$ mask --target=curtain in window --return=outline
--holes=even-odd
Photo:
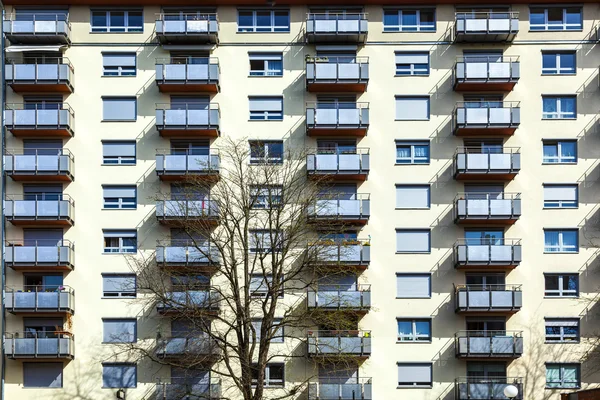
[[[566,232],[562,232],[563,250],[573,250],[577,245],[577,234],[576,232],[568,231],[564,231]]]
[[[555,98],[544,98],[543,101],[543,110],[544,114],[551,114],[549,115],[545,115],[545,117],[550,118],[555,118],[556,116],[557,115],[553,114],[557,112],[557,99]]]
[[[560,371],[559,367],[551,366],[547,366],[546,373],[546,383],[547,387],[560,386]]]
[[[575,106],[576,102],[575,98],[562,98],[561,100],[560,98],[561,104],[561,110],[562,114],[567,114],[574,115],[575,113]]]
[[[562,368],[563,376],[563,387],[577,387],[577,381],[578,383],[577,374],[577,368],[574,366],[566,366]]]
[[[574,159],[576,155],[576,143],[562,142],[560,148],[561,146],[561,157],[564,158]],[[556,155],[556,150],[554,150],[552,155]]]
[[[545,250],[548,251],[558,251],[559,249],[559,232],[557,231],[546,231],[545,234]]]
[[[414,146],[414,149],[415,157],[428,157],[429,155],[429,150],[428,146]],[[409,152],[408,156],[410,156],[410,149]]]

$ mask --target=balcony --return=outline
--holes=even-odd
[[[485,271],[489,270],[504,269],[511,269],[517,267],[520,263],[522,259],[522,252],[520,240],[514,239],[462,239],[454,245],[454,259],[455,267],[459,269],[472,269]]]
[[[179,226],[183,221],[187,224],[192,223],[209,226],[214,226],[218,225],[220,216],[217,202],[209,200],[176,199],[178,200],[158,200],[156,204],[156,215],[158,220],[161,224]]]
[[[506,331],[464,331],[458,332],[455,336],[456,358],[477,359],[512,359],[519,358],[523,353],[523,340],[522,331]]]
[[[455,199],[454,216],[455,223],[462,225],[508,226],[512,225],[518,220],[521,215],[521,193],[462,193]]]
[[[518,388],[518,394],[513,400],[523,400],[523,382],[522,378],[499,377],[464,377],[456,379],[455,388],[456,400],[505,400],[509,399],[503,393],[505,386],[512,385]]]
[[[345,136],[362,137],[366,136],[369,125],[369,104],[349,102],[335,103],[320,102],[318,103],[308,103],[306,113],[307,135],[315,137],[324,136]]]
[[[48,45],[53,44],[62,45],[66,45],[70,44],[70,37],[71,25],[65,12],[59,13],[44,12],[27,14],[19,12],[18,14],[12,14],[6,15],[3,24],[3,30],[6,38],[13,44],[40,45]]]
[[[180,358],[185,357],[193,357],[195,363],[201,362],[204,357],[206,362],[214,361],[215,357],[219,354],[219,348],[216,343],[207,334],[206,336],[198,335],[194,337],[182,335],[181,337],[162,337],[157,339],[156,352],[157,357],[164,359]]]
[[[454,87],[455,91],[478,92],[510,92],[519,80],[520,76],[520,64],[517,57],[499,56],[479,56],[474,54],[467,57],[459,57],[454,68]]]
[[[314,266],[347,267],[355,267],[361,269],[366,269],[370,263],[370,242],[363,240],[341,240],[337,241],[331,240],[323,240],[309,245],[309,252],[314,253],[311,262]]]
[[[74,112],[68,104],[58,103],[47,103],[43,104],[6,104],[4,112],[4,117],[6,129],[12,133],[15,137],[26,138],[38,138],[42,139],[55,138],[71,138],[74,134]]]
[[[30,58],[26,57],[19,61],[15,60],[7,60],[5,67],[5,80],[15,93],[56,93],[69,94],[74,92],[73,83],[73,77],[74,71],[73,67],[67,58]]]
[[[370,157],[368,148],[358,148],[352,151],[339,151],[327,149],[317,149],[311,150],[307,157],[307,172],[309,177],[325,177],[334,180],[341,180],[366,181],[370,167]]]
[[[218,36],[219,26],[216,13],[205,13],[199,14],[195,12],[185,13],[160,13],[155,23],[155,30],[158,41],[162,44],[180,43],[181,44],[209,43],[214,44],[218,42]]]
[[[457,181],[510,181],[517,175],[520,170],[520,154],[518,148],[505,148],[500,152],[496,152],[482,153],[480,148],[458,148],[454,158],[454,176]]]
[[[339,92],[354,93],[363,93],[366,91],[369,78],[369,66],[368,57],[315,57],[307,56],[306,65],[306,84],[308,92],[317,93]]]
[[[158,302],[157,307],[157,313],[164,315],[178,314],[185,309],[192,309],[196,311],[200,314],[203,313],[208,315],[215,314],[219,312],[221,297],[219,292],[207,290],[196,290],[174,289],[174,291],[167,293],[163,301]]]
[[[7,195],[4,204],[4,211],[6,220],[17,226],[34,227],[69,227],[74,225],[74,202],[68,195],[57,193],[48,195],[40,194],[14,195]]]
[[[457,12],[455,18],[455,40],[458,42],[469,42],[473,43],[490,42],[512,42],[519,30],[519,12]]]
[[[14,270],[24,272],[49,272],[70,271],[74,269],[74,245],[70,242],[66,240],[56,241],[57,240],[17,241],[11,240],[6,242],[4,249],[4,264]]]
[[[157,104],[156,113],[156,127],[162,137],[169,138],[189,139],[202,138],[215,138],[219,136],[220,130],[220,113],[218,104],[214,103],[203,103],[199,103],[177,104],[178,105],[166,104]]]
[[[212,378],[208,379],[210,383],[192,383],[184,378],[172,378],[170,383],[158,383],[156,389],[156,395],[152,399],[169,400],[205,400],[212,399],[216,400],[222,398],[221,393],[221,384],[219,379]]]
[[[4,168],[6,175],[19,182],[72,182],[74,179],[74,158],[71,152],[66,149],[41,149],[39,150],[31,150],[23,151],[7,150],[4,156]],[[47,154],[51,152],[56,154]]]
[[[307,293],[307,304],[309,309],[316,309],[322,311],[350,311],[367,313],[371,306],[371,291],[370,285],[359,285],[355,286],[345,285],[327,285],[326,288],[309,289]]]
[[[308,399],[311,400],[372,400],[372,378],[340,378],[318,377],[319,382],[313,382],[309,383],[308,392]]]
[[[190,152],[186,152],[170,150],[159,150],[156,156],[156,172],[160,179],[164,181],[181,181],[187,178],[204,178],[215,181],[219,179],[220,158],[218,153],[213,151],[201,151],[205,154],[190,154]]]
[[[6,356],[10,359],[36,360],[44,360],[57,359],[70,360],[74,359],[74,339],[72,334],[64,332],[23,332],[19,333],[6,333],[4,339],[4,347]]]
[[[160,92],[165,93],[185,93],[189,92],[204,93],[219,93],[219,76],[220,72],[218,58],[176,57],[163,59],[157,59],[156,64],[156,81]]]
[[[4,306],[7,311],[14,314],[24,314],[34,316],[50,314],[74,314],[74,290],[67,286],[62,286],[58,288],[45,289],[37,286],[26,286],[21,289],[5,288]]]
[[[359,359],[365,359],[369,357],[371,353],[371,331],[357,331],[308,331],[307,343],[308,347],[308,355],[311,357],[337,357],[341,356],[346,357],[350,356]]]
[[[357,194],[353,195],[348,200],[345,195],[339,195],[334,194],[321,196],[316,200],[315,204],[309,207],[308,212],[308,218],[310,222],[323,225],[334,224],[359,225],[363,225],[367,224],[370,214],[370,194]]]
[[[453,129],[456,136],[462,137],[483,136],[487,137],[492,136],[509,136],[513,135],[520,124],[520,109],[519,102],[459,102],[454,110]]]
[[[522,296],[521,285],[511,285],[506,284],[502,285],[462,285],[455,288],[455,304],[457,313],[476,312],[514,313],[520,310],[522,303]]]
[[[356,12],[341,12],[339,13],[308,13],[306,23],[306,39],[310,43],[344,42],[349,43],[365,43],[368,32],[368,21],[366,13]]]
[[[189,268],[190,271],[203,271],[214,270],[220,262],[220,254],[217,247],[205,242],[194,243],[191,239],[175,240],[174,239],[167,241],[159,241],[156,250],[156,261],[159,266],[172,268],[177,267]]]

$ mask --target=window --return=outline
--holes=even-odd
[[[136,197],[136,186],[113,186],[103,185],[103,199],[104,203],[103,207],[106,209],[136,209],[137,204]]]
[[[429,75],[429,52],[395,52],[396,74],[398,76],[423,75]]]
[[[543,112],[542,119],[575,119],[577,114],[576,107],[576,96],[543,96]]]
[[[272,326],[276,329],[270,342],[271,343],[284,343],[284,338],[283,327],[277,327],[281,323],[281,319],[275,318],[274,317]],[[262,325],[262,319],[253,319],[252,324],[254,328],[256,336],[256,340],[259,341],[260,339],[260,332]]]
[[[404,121],[419,120],[429,120],[430,116],[430,97],[412,97],[396,96],[395,100],[396,102],[396,120]]]
[[[63,368],[64,364],[61,362],[32,362],[34,363],[24,362],[23,365],[23,387],[30,388],[63,388]]]
[[[103,105],[103,121],[135,121],[137,114],[137,102],[135,97],[102,97]]]
[[[250,97],[249,100],[250,120],[283,120],[283,97]]]
[[[103,343],[133,343],[137,341],[137,321],[134,319],[103,319]]]
[[[104,253],[135,253],[137,250],[137,234],[136,230],[103,230],[104,238]]]
[[[545,338],[546,342],[559,343],[568,343],[579,342],[579,319],[573,318],[545,318]]]
[[[419,229],[415,230],[411,229],[396,229],[396,240],[397,244],[396,251],[399,253],[430,253],[430,239],[431,231],[428,229]]]
[[[136,274],[102,274],[103,290],[103,297],[136,297]]]
[[[103,388],[135,388],[137,385],[137,368],[135,364],[115,363],[104,363],[102,376]]]
[[[430,142],[414,142],[396,141],[396,164],[429,164],[430,160],[429,153],[430,155]]]
[[[431,298],[431,274],[412,274],[396,273],[397,289],[397,298],[402,298],[406,299],[415,298]]]
[[[137,10],[92,10],[91,15],[91,32],[118,33],[122,32],[137,33],[143,32],[143,14],[141,9]]]
[[[136,165],[136,141],[102,141],[103,155],[103,164],[108,165]]]
[[[280,363],[270,363],[265,366],[264,381],[264,385],[268,387],[284,387],[284,364]],[[255,386],[258,378],[258,365],[254,364],[252,370],[252,381]]]
[[[398,342],[426,342],[431,341],[431,319],[401,319],[397,319],[398,331]]]
[[[578,229],[572,229],[560,230],[554,229],[544,229],[545,246],[544,251],[548,253],[574,253],[578,252]]]
[[[578,274],[544,274],[545,282],[545,291],[544,295],[547,297],[578,297],[579,278]]]
[[[282,205],[282,186],[252,186],[251,189],[251,208],[256,209],[269,209],[279,207]]]
[[[550,31],[581,30],[583,29],[582,15],[582,7],[530,7],[530,30],[535,31]]]
[[[392,9],[384,10],[384,32],[412,32],[419,31],[434,32],[436,28],[435,25],[435,8],[429,9]]]
[[[401,209],[426,209],[430,208],[430,185],[396,185],[396,208]]]
[[[283,162],[283,141],[250,141],[250,164],[278,164]]]
[[[544,198],[544,208],[578,208],[578,185],[576,184],[566,185],[546,184],[543,186]]]
[[[267,295],[274,287],[273,282],[273,275],[253,274],[250,277],[249,285],[250,285],[249,291],[251,296],[259,297],[263,297]],[[283,283],[280,283],[280,289],[278,295],[280,297],[282,297],[284,293],[283,290]]]
[[[238,32],[290,32],[290,21],[289,10],[238,10]]]
[[[250,252],[254,253],[258,253],[276,251],[280,251],[282,246],[282,240],[283,238],[281,233],[273,232],[266,230],[250,230],[249,234],[249,238],[250,244],[249,243]]]
[[[558,164],[562,163],[577,164],[577,141],[573,140],[566,140],[562,141],[543,141],[543,163],[554,163]]]
[[[556,75],[571,74],[576,74],[576,52],[554,52],[544,51],[542,54],[542,74]]]
[[[282,53],[249,53],[250,65],[250,76],[283,76],[283,57]]]
[[[136,53],[102,53],[103,61],[103,76],[136,76]]]
[[[546,388],[580,388],[580,364],[552,364],[548,363],[546,366]]]
[[[433,382],[432,375],[432,363],[398,363],[398,387],[431,387]]]

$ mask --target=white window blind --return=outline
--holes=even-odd
[[[249,103],[250,111],[282,111],[282,98],[280,97],[266,98],[268,97],[262,97],[260,98],[249,98]]]
[[[429,64],[429,57],[428,53],[414,53],[397,52],[395,55],[395,60],[396,64]]]
[[[136,63],[135,53],[103,53],[103,66],[120,66],[135,67]]]
[[[103,342],[108,343],[131,343],[136,342],[136,319],[103,319]]]
[[[431,298],[431,274],[397,274],[396,278],[397,282],[397,298]]]
[[[106,274],[102,275],[103,283],[103,295],[106,297],[135,297],[136,291],[136,274]]]
[[[396,96],[396,120],[429,120],[429,97],[404,97]]]
[[[558,200],[569,201],[577,201],[577,185],[544,185],[544,201],[554,201]]]
[[[396,230],[396,243],[397,241],[396,251],[406,253],[426,253],[430,252],[430,230]]]
[[[108,121],[132,121],[136,120],[136,116],[137,110],[135,97],[120,97],[108,98],[102,98],[103,104],[103,120]]]
[[[396,185],[396,208],[405,208],[409,209],[418,208],[430,208],[430,185]]]
[[[399,386],[429,386],[432,382],[432,364],[408,363],[398,363],[398,382]]]
[[[103,186],[103,197],[108,198],[136,198],[136,186]]]

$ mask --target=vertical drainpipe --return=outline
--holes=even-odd
[[[2,90],[0,101],[2,115],[0,125],[0,131],[2,146],[1,145],[2,155],[2,162],[0,165],[0,171],[2,179],[0,192],[2,197],[0,200],[3,204],[5,196],[6,180],[4,172],[4,167],[3,156],[6,145],[5,136],[4,112],[6,100],[5,65],[5,44],[4,31],[5,9],[2,0],[0,0],[0,4],[2,19],[0,22],[0,47],[1,69],[0,75]],[[3,311],[1,317],[0,332],[2,336],[0,347],[1,380],[0,385],[0,400],[5,400],[5,376],[6,366],[4,340],[6,323],[5,318],[5,314]],[[2,252],[0,255],[0,261],[2,298],[2,302],[4,301],[5,283],[6,279],[5,272],[4,256],[5,234],[4,207],[0,207],[0,237]]]

